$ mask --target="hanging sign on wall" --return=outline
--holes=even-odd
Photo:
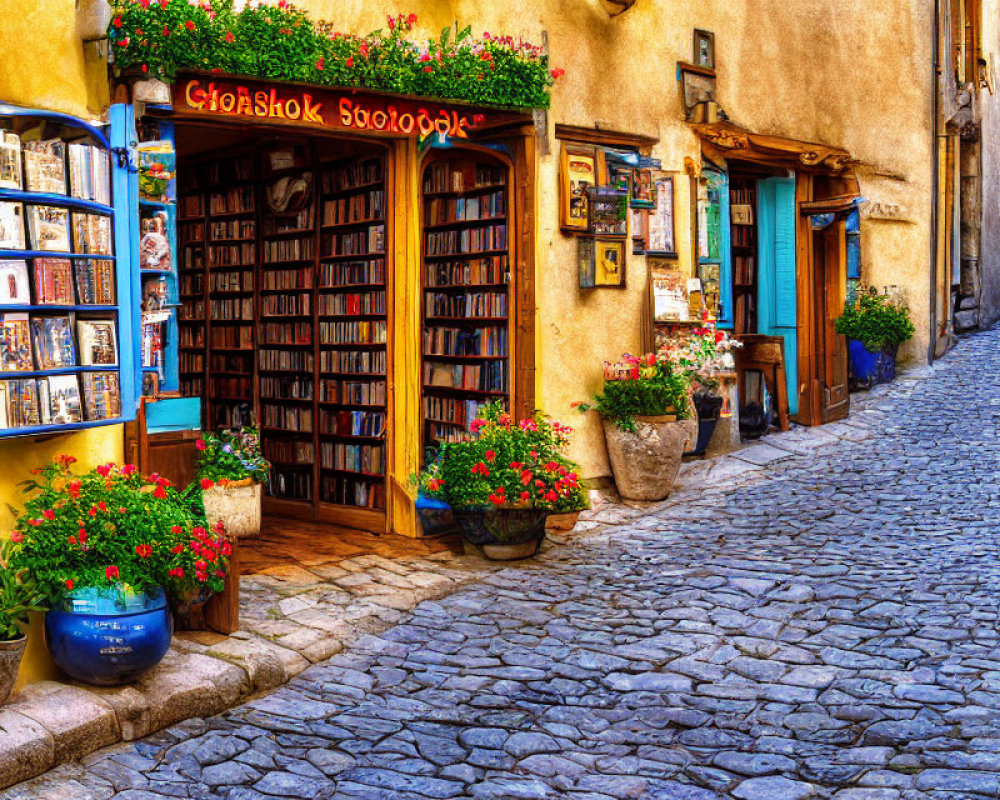
[[[250,122],[302,125],[396,136],[425,138],[435,134],[455,138],[468,138],[469,132],[486,125],[511,120],[518,116],[507,112],[487,113],[462,107],[387,96],[373,93],[279,84],[271,84],[235,79],[217,79],[200,76],[179,79],[173,86],[173,109],[178,115],[237,119]]]

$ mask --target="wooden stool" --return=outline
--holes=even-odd
[[[734,350],[741,393],[745,384],[745,373],[749,371],[758,371],[762,374],[765,386],[774,400],[778,415],[780,430],[786,431],[790,429],[788,406],[787,386],[784,363],[784,337],[756,334],[744,334],[738,337],[744,347]]]

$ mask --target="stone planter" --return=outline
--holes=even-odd
[[[72,591],[59,606],[47,612],[45,618],[45,640],[50,653],[57,666],[74,679],[93,685],[120,685],[134,680],[161,661],[169,648],[172,634],[172,621],[164,591],[158,588],[145,594],[127,594],[121,585],[106,589],[86,588]]]
[[[218,485],[203,491],[204,503],[207,521],[211,527],[221,520],[228,535],[234,538],[252,538],[260,535],[261,526],[262,484],[248,482],[232,483],[224,486]]]
[[[671,417],[651,416],[636,416],[634,432],[620,430],[612,420],[602,420],[608,452],[618,491],[622,498],[632,500],[653,501],[662,500],[668,496],[678,473],[683,452],[696,443],[698,429],[696,420],[671,421]]]
[[[527,558],[535,555],[544,540],[547,511],[534,509],[500,508],[452,508],[453,516],[461,531],[467,550],[473,550],[492,560],[506,561]]]
[[[21,661],[26,646],[27,636],[23,636],[12,640],[0,641],[0,704],[6,701],[16,681]]]

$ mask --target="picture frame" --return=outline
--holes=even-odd
[[[626,284],[627,253],[626,240],[621,238],[581,237],[578,246],[579,288],[624,288]]]
[[[590,218],[589,223],[589,232],[598,236],[615,236],[626,237],[628,233],[628,210],[629,192],[618,189],[600,186],[587,188]]]
[[[630,211],[630,218],[631,236],[633,245],[632,249],[633,255],[645,255],[648,245],[648,234],[650,210],[639,208],[632,208]]]
[[[676,257],[676,247],[674,209],[675,197],[673,176],[663,176],[655,179],[654,186],[655,207],[648,216],[647,252],[666,257]]]
[[[590,225],[590,209],[587,189],[600,185],[598,156],[595,148],[570,145],[564,145],[561,152],[560,169],[560,224],[563,229],[572,232],[587,233]]]
[[[652,177],[652,170],[647,168],[636,168],[632,172],[630,205],[634,208],[654,209],[656,205],[654,193],[655,189]]]
[[[715,51],[715,33],[701,29],[694,29],[693,36],[693,64],[700,67],[714,70],[716,66]]]

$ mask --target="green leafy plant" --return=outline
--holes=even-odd
[[[511,508],[546,510],[559,513],[578,511],[588,506],[574,463],[564,455],[573,429],[540,415],[515,423],[499,402],[485,407],[471,426],[472,434],[463,441],[441,444],[434,462],[417,477],[424,493],[443,500],[454,508]]]
[[[635,417],[674,414],[678,420],[690,418],[692,414],[690,401],[691,379],[689,369],[674,362],[665,350],[658,353],[649,353],[641,357],[625,354],[619,367],[605,370],[606,380],[602,392],[596,395],[593,403],[578,403],[574,404],[582,413],[594,409],[604,418],[614,421],[617,427],[626,431],[635,431]]]
[[[195,589],[222,590],[232,546],[225,541],[221,526],[211,533],[205,530],[201,494],[193,487],[181,492],[160,476],[143,477],[133,465],[105,464],[81,475],[72,472],[73,456],[62,456],[37,471],[37,478],[24,482],[24,512],[17,514],[11,540],[17,547],[10,555],[10,569],[35,583],[39,604],[51,608],[74,589],[122,587],[125,591],[143,592],[162,585],[173,596],[187,596]]]
[[[30,611],[43,610],[37,603],[37,590],[28,570],[23,568],[17,569],[13,566],[14,555],[21,545],[7,538],[0,546],[0,641],[9,641],[21,638],[24,634],[27,623],[27,616]]]
[[[389,16],[385,27],[362,37],[342,32],[327,22],[313,22],[306,12],[283,0],[276,3],[251,3],[237,10],[232,0],[204,0],[196,4],[183,0],[117,0],[110,31],[116,67],[169,81],[180,71],[202,71],[343,87],[358,87],[409,95],[459,100],[479,105],[525,108],[547,108],[550,101],[549,87],[562,70],[550,70],[543,49],[526,42],[486,34],[476,40],[468,26],[454,34],[449,26],[436,38],[418,44],[407,37],[417,22],[416,14]]]
[[[252,427],[246,427],[236,430],[227,430],[217,433],[204,431],[195,444],[197,450],[196,471],[202,489],[209,489],[215,484],[226,485],[232,483],[262,483],[267,479],[270,465],[261,452],[258,429]]]
[[[896,346],[912,337],[915,329],[910,317],[907,305],[901,300],[892,297],[886,292],[880,293],[873,287],[860,286],[854,296],[849,296],[845,303],[844,313],[835,320],[835,329],[837,333],[860,342],[870,351],[878,351],[884,348]]]

